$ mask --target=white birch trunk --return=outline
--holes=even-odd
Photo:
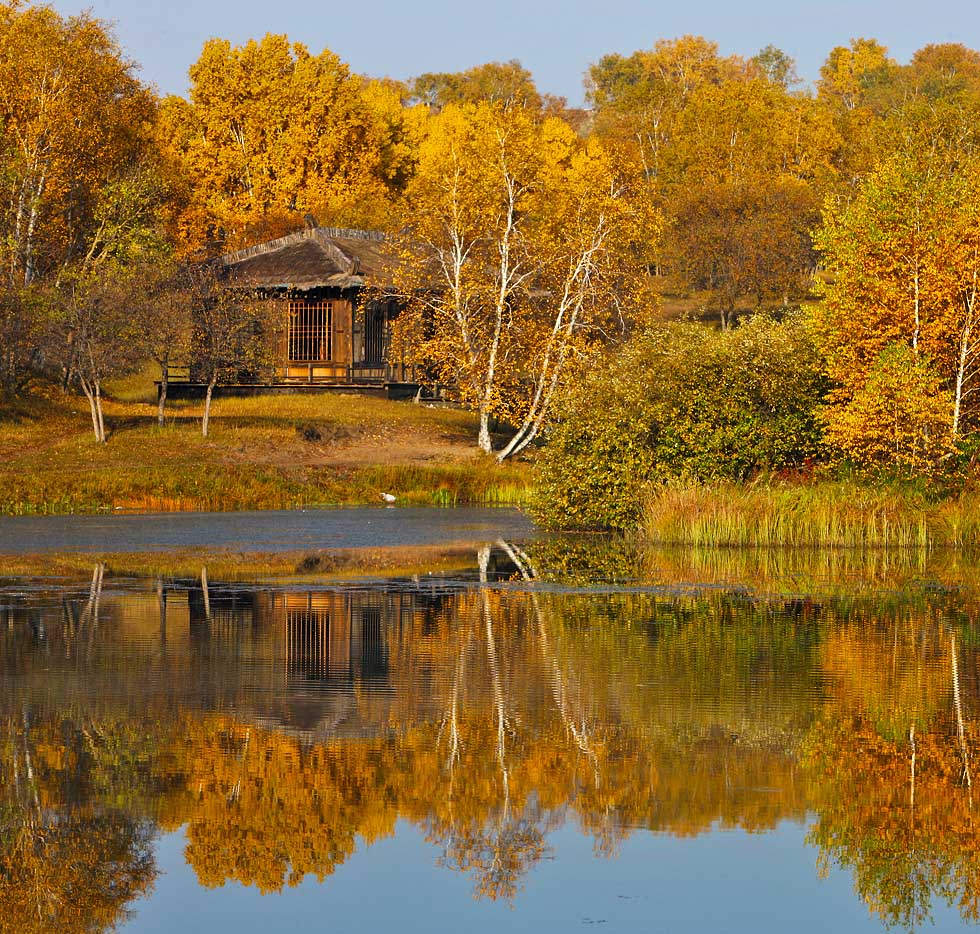
[[[608,230],[605,217],[600,214],[589,243],[581,252],[570,259],[553,325],[538,369],[535,388],[529,408],[524,420],[511,440],[497,455],[500,462],[524,450],[540,432],[547,416],[565,366],[571,341],[580,324],[582,312],[595,274],[598,257],[604,246]]]
[[[478,446],[481,451],[488,454],[492,453],[492,441],[489,429],[489,414],[485,407],[481,405],[479,416]]]
[[[972,779],[965,736],[958,669],[958,663],[955,634],[950,636],[951,670],[953,688],[954,708],[956,719],[958,739],[963,763],[963,780],[972,793]]]
[[[101,386],[99,381],[95,381],[94,387],[95,391],[95,403],[98,419],[98,440],[105,445],[107,439],[104,422],[104,417],[101,393]]]
[[[210,412],[213,390],[216,384],[216,380],[212,377],[208,384],[206,392],[204,409],[202,421],[202,434],[206,439],[209,435],[209,428]]]
[[[104,423],[102,413],[100,387],[98,381],[92,381],[79,375],[79,380],[86,398],[89,403],[95,439],[98,443],[105,443]]]
[[[205,565],[201,571],[201,586],[206,618],[209,622],[211,618],[210,598],[208,577]]]
[[[90,406],[90,411],[92,420],[95,439],[98,443],[100,441],[99,422],[96,408],[94,395],[90,389],[87,380],[80,380],[82,387]]]
[[[976,346],[973,337],[976,321],[975,317],[978,281],[977,257],[974,257],[974,268],[971,286],[963,296],[964,316],[958,358],[954,394],[954,408],[952,424],[952,435],[954,442],[960,438],[963,403],[967,391],[968,372],[975,356]]]

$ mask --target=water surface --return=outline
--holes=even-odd
[[[973,798],[980,739],[980,643],[973,625],[978,592],[965,575],[954,581],[913,558],[887,561],[826,556],[791,566],[755,555],[625,555],[622,546],[542,541],[474,549],[471,573],[346,583],[298,579],[256,583],[189,577],[119,578],[101,563],[79,581],[24,576],[0,581],[0,920],[10,931],[260,931],[293,929],[471,931],[615,930],[726,931],[961,929],[975,924],[980,890],[980,833]]]
[[[357,507],[353,508],[215,513],[112,514],[108,515],[0,517],[0,555],[54,552],[146,552],[191,548],[270,552],[306,549],[417,546],[522,538],[532,535],[533,523],[517,509],[466,508],[438,509],[427,507],[389,508]]]

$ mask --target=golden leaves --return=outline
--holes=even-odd
[[[907,456],[934,464],[948,452],[950,443],[972,428],[976,417],[972,401],[977,372],[976,301],[980,261],[980,203],[977,199],[977,167],[968,160],[950,163],[941,156],[924,154],[899,155],[880,166],[864,184],[856,198],[843,209],[829,202],[817,240],[833,279],[815,316],[831,377],[837,384],[835,404],[827,414],[832,433],[841,452],[866,465],[890,463],[902,471],[914,466]],[[889,390],[886,377],[895,379]],[[907,361],[896,358],[905,351]]]
[[[444,379],[458,386],[462,400],[480,410],[482,423],[492,414],[521,425],[516,438],[537,432],[555,388],[586,346],[623,324],[619,317],[642,270],[645,238],[655,231],[655,212],[638,210],[636,169],[616,160],[596,142],[582,143],[566,123],[523,108],[484,103],[447,106],[433,121],[420,151],[419,169],[407,192],[410,224],[404,249],[401,292],[414,298],[416,352]],[[481,431],[481,448],[490,450],[489,436]]]
[[[191,71],[191,101],[172,100],[163,110],[168,129],[161,140],[177,173],[187,175],[186,206],[175,221],[186,251],[213,240],[235,248],[294,230],[306,213],[313,213],[320,222],[340,226],[388,227],[396,193],[411,173],[423,117],[421,109],[401,107],[399,89],[383,82],[367,82],[351,74],[347,65],[328,49],[315,56],[300,44],[290,44],[285,36],[271,34],[236,48],[224,40],[209,40]]]
[[[92,227],[99,225],[93,215],[103,190],[111,183],[145,169],[152,160],[149,144],[149,127],[155,110],[154,96],[135,79],[133,68],[103,24],[86,14],[65,19],[51,8],[5,3],[0,6],[0,124],[5,128],[0,160],[8,209],[4,217],[9,275],[29,283],[36,276],[85,255]]]

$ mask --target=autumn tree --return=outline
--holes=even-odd
[[[899,153],[867,179],[856,198],[843,206],[829,200],[817,240],[832,280],[817,317],[831,377],[837,384],[829,419],[847,418],[847,407],[859,392],[866,391],[872,370],[881,365],[881,353],[892,343],[907,348],[913,361],[926,361],[938,378],[937,390],[949,396],[947,435],[955,442],[975,428],[978,367],[977,297],[980,280],[980,203],[977,199],[977,164],[972,160],[947,161],[945,154]]]
[[[869,471],[912,477],[937,471],[954,450],[949,429],[952,405],[951,393],[942,389],[940,378],[925,356],[917,356],[906,344],[888,344],[881,352],[868,373],[865,384],[856,390],[845,406],[829,411],[826,442],[838,459]]]
[[[103,409],[103,389],[106,380],[132,373],[143,361],[140,344],[137,321],[131,313],[133,302],[143,286],[129,270],[118,267],[93,275],[77,274],[67,279],[53,294],[58,307],[59,327],[55,332],[56,340],[55,350],[62,353],[64,369],[78,381],[89,403],[96,441],[104,444],[107,440]]]
[[[877,167],[900,151],[977,153],[977,116],[980,111],[980,83],[977,72],[978,52],[956,43],[928,45],[917,51],[908,64],[902,66],[889,57],[887,49],[875,40],[855,39],[846,47],[835,47],[822,68],[817,100],[826,107],[846,144],[842,152],[839,190],[849,197]]]
[[[750,62],[759,73],[769,82],[784,88],[788,88],[800,82],[795,62],[787,53],[770,43],[751,58]]]
[[[819,216],[815,194],[805,185],[794,180],[778,182],[759,180],[749,185],[708,184],[685,191],[680,189],[671,202],[671,222],[667,250],[679,278],[691,287],[707,294],[705,306],[718,312],[724,330],[733,322],[738,302],[750,299],[757,308],[768,303],[787,305],[803,298],[811,291],[816,259],[809,230]]]
[[[913,83],[919,94],[933,101],[955,99],[975,108],[980,102],[980,53],[959,43],[928,44],[916,51],[905,71],[908,76],[908,83]]]
[[[277,336],[275,316],[265,303],[252,300],[225,287],[218,266],[208,265],[194,269],[189,289],[191,324],[192,322],[190,364],[192,375],[206,386],[202,426],[202,436],[208,437],[212,396],[218,383],[233,381],[244,374],[252,381],[262,380],[274,365]]]
[[[51,329],[50,303],[46,301],[44,296],[26,288],[0,284],[0,394],[14,396],[26,389],[33,379],[45,371],[47,363],[51,362]]]
[[[701,37],[688,35],[674,40],[658,40],[653,49],[638,51],[629,56],[610,54],[591,67],[586,78],[587,97],[595,112],[595,131],[602,140],[620,142],[637,153],[649,177],[660,176],[662,155],[674,138],[675,124],[695,90],[703,86],[745,80],[751,76],[753,68],[740,57],[720,57],[717,44]]]
[[[310,212],[322,222],[350,226],[386,226],[396,193],[413,166],[415,144],[424,122],[424,108],[403,110],[397,90],[383,83],[369,82],[351,74],[347,65],[328,49],[316,55],[278,34],[237,47],[217,38],[209,41],[192,67],[190,101],[169,97],[163,104],[160,139],[176,185],[184,184],[187,204],[172,220],[183,251],[241,246],[290,231]]]
[[[437,113],[449,104],[491,102],[520,106],[531,110],[540,109],[543,99],[537,89],[531,73],[516,60],[506,62],[491,62],[457,73],[425,73],[413,79],[410,84],[410,93],[413,100],[428,106],[433,113]]]
[[[872,100],[876,88],[887,85],[896,71],[896,63],[889,57],[887,48],[873,39],[857,38],[851,40],[848,46],[839,46],[831,50],[826,61],[821,67],[818,94],[842,109],[852,111],[867,104]]]
[[[153,163],[149,127],[156,106],[152,94],[139,83],[129,62],[104,24],[87,14],[63,19],[49,6],[26,6],[19,2],[0,3],[0,125],[4,129],[0,150],[0,176],[6,206],[0,217],[5,253],[6,274],[12,283],[29,284],[38,276],[58,269],[103,248],[113,203],[126,179]]]
[[[135,271],[142,288],[134,295],[131,310],[137,329],[139,345],[145,356],[159,367],[160,381],[158,400],[158,424],[163,426],[169,383],[170,366],[186,364],[190,356],[193,325],[191,310],[195,295],[194,285],[196,273],[190,269],[170,263],[156,262],[141,264]]]
[[[158,263],[165,263],[171,249],[163,228],[162,220],[170,195],[156,166],[136,166],[109,182],[94,199],[92,209],[92,225],[84,244],[86,250],[74,261],[74,268],[89,274],[103,267],[142,265],[147,269]]]
[[[809,231],[817,219],[817,205],[835,178],[841,140],[829,113],[807,94],[792,92],[793,62],[775,47],[767,47],[753,61],[721,57],[715,44],[690,35],[629,57],[607,56],[589,71],[589,94],[596,111],[595,133],[610,145],[639,155],[649,183],[646,196],[662,210],[668,222],[655,265],[665,275],[660,288],[675,293],[696,293],[704,306],[718,312],[725,327],[739,302],[794,301],[807,293],[814,266]]]
[[[719,183],[735,185],[787,180],[813,184],[819,190],[833,179],[840,138],[826,114],[808,96],[787,92],[783,87],[760,78],[702,85],[694,90],[676,121],[673,141],[664,158],[665,182],[668,191],[696,183]]]
[[[501,460],[522,450],[541,431],[557,387],[575,363],[579,349],[614,324],[631,289],[640,227],[638,213],[630,202],[630,179],[610,154],[595,143],[582,144],[565,122],[551,119],[542,122],[524,108],[496,104],[448,105],[435,121],[421,152],[418,174],[407,192],[411,219],[406,237],[402,291],[412,299],[412,310],[400,327],[413,330],[416,352],[479,413],[479,448],[491,452],[490,419],[496,415],[518,427],[498,456]]]

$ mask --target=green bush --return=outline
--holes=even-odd
[[[818,415],[827,384],[805,317],[795,313],[780,321],[758,315],[732,331],[720,332],[695,323],[662,324],[634,337],[621,351],[602,360],[564,399],[538,466],[535,518],[548,526],[570,528],[627,528],[637,524],[644,489],[651,482],[678,478],[702,482],[741,481],[755,474],[802,467],[821,453],[821,426]]]

